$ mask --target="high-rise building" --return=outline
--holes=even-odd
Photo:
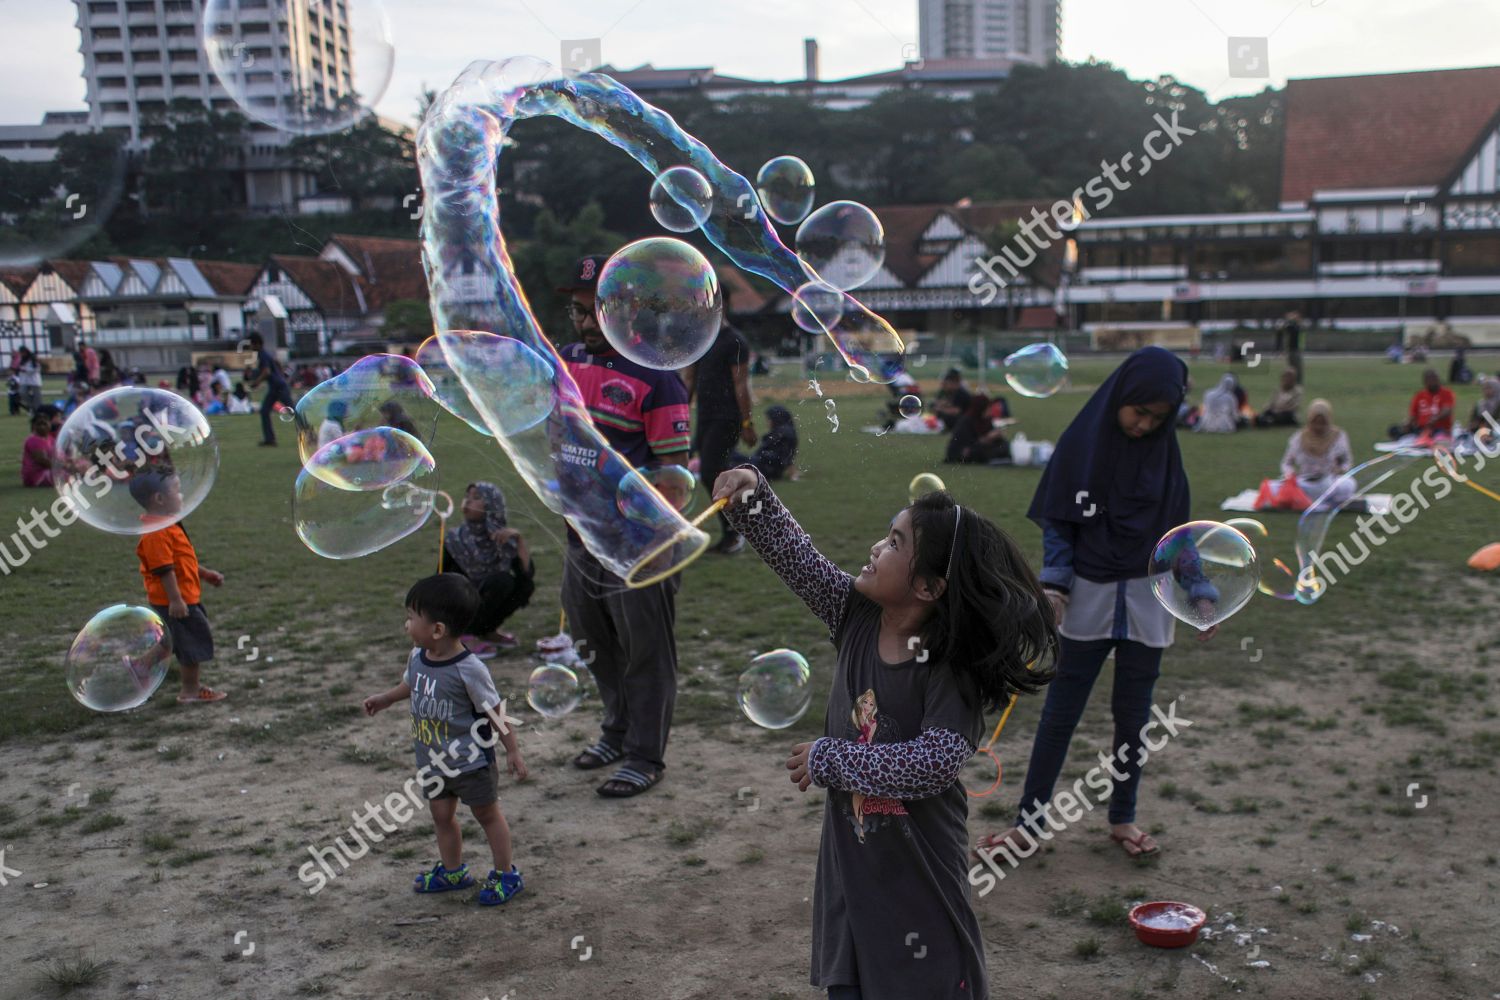
[[[217,38],[202,39],[205,0],[75,0],[91,126],[125,133],[132,148],[141,148],[143,122],[178,98],[193,100],[220,111],[239,111],[274,119],[283,109],[331,105],[353,89],[347,0],[223,0],[215,9],[224,11]],[[278,151],[293,135],[252,119],[247,154],[246,199],[251,208],[287,205],[306,192],[306,180],[277,167]],[[216,75],[204,45],[219,45],[232,55],[231,70],[244,105],[227,91]]]
[[[923,60],[961,59],[966,60],[1005,60],[1012,63],[1049,64],[1058,58],[1061,36],[1061,0],[918,0],[920,52]]]

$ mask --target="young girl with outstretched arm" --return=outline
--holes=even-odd
[[[982,936],[970,903],[967,876],[967,796],[958,774],[982,738],[984,711],[999,709],[1015,692],[1033,692],[1048,680],[1057,639],[1041,584],[1010,536],[942,491],[924,496],[897,514],[855,578],[821,554],[754,468],[744,467],[723,473],[714,484],[714,497],[729,499],[728,520],[827,627],[838,654],[821,739],[795,746],[787,763],[793,781],[804,791],[812,784],[828,789],[814,896],[811,982],[835,1000],[915,1000],[919,998],[988,998]]]

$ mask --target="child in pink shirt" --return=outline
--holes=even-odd
[[[52,472],[52,461],[54,453],[54,440],[51,436],[50,419],[45,415],[37,415],[32,418],[32,433],[24,440],[21,464],[22,485],[26,487],[49,487],[53,485]]]

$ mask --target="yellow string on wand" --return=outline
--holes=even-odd
[[[446,516],[440,515],[439,520],[438,564],[437,568],[438,574],[443,572],[445,549],[446,521]]]

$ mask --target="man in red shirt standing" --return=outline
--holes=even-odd
[[[677,661],[673,631],[678,576],[635,590],[597,561],[570,526],[562,586],[562,602],[575,637],[599,687],[604,710],[601,738],[574,757],[573,766],[589,771],[620,762],[615,772],[596,790],[602,797],[627,798],[648,790],[660,780],[665,770],[664,755],[675,703]],[[635,468],[686,463],[690,439],[687,389],[676,373],[643,366],[614,351],[598,326],[595,310],[598,275],[609,257],[597,254],[579,260],[571,285],[559,290],[571,294],[571,316],[580,341],[559,350],[594,424],[612,448]]]
[[[1390,435],[1393,439],[1415,434],[1430,437],[1452,435],[1452,426],[1456,400],[1452,391],[1443,385],[1436,370],[1428,368],[1423,374],[1423,388],[1412,397],[1407,422],[1390,427]]]

